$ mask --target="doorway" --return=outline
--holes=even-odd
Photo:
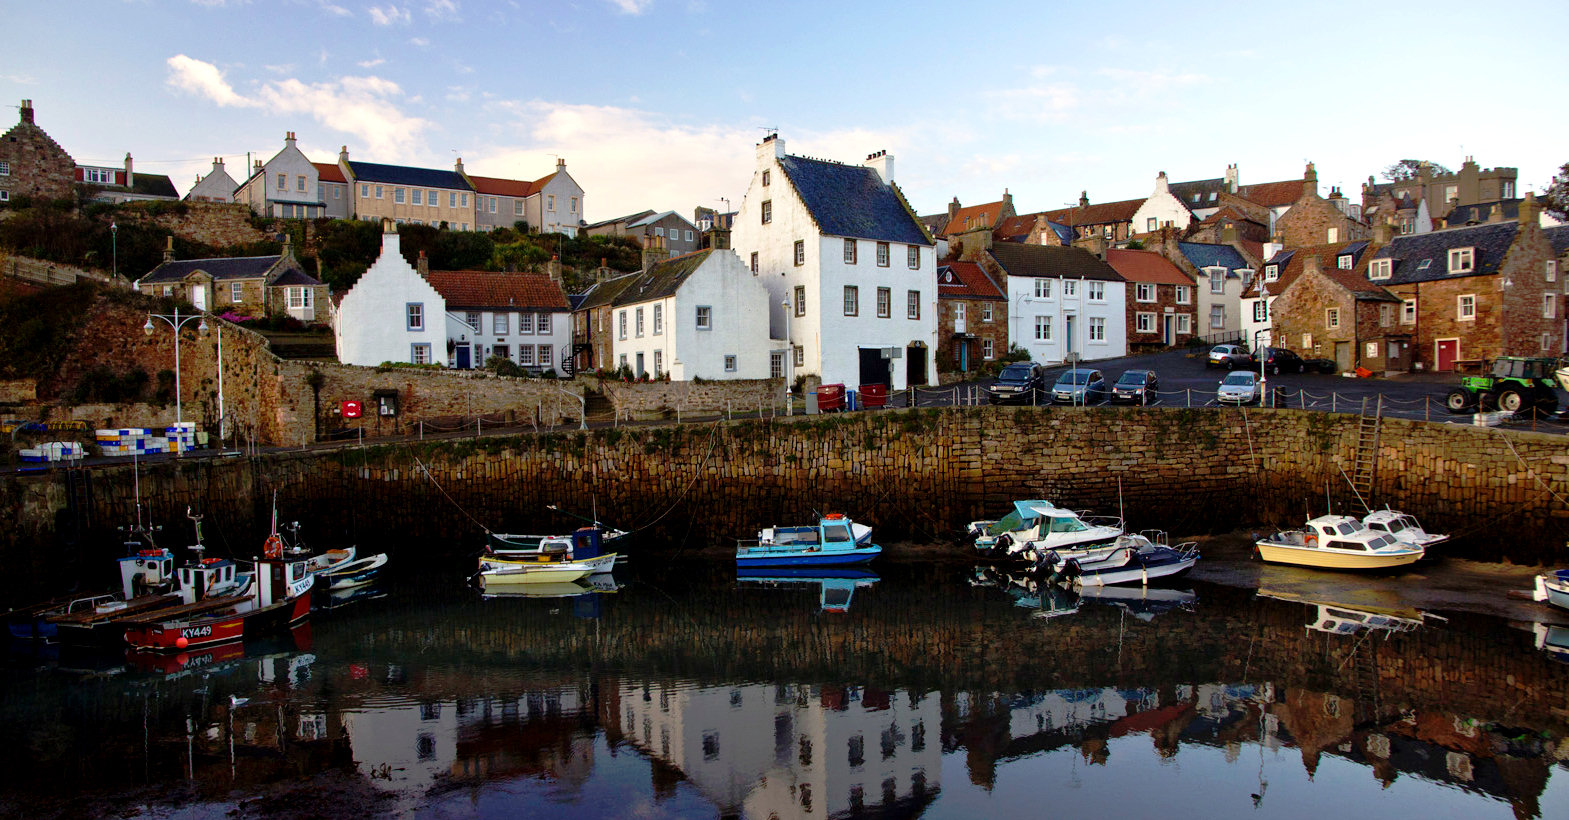
[[[471,350],[469,343],[460,343],[455,346],[455,369],[462,369],[464,370],[472,368]]]
[[[201,284],[196,284],[191,286],[191,302],[193,306],[199,310],[205,311],[207,308],[207,293],[206,286]]]
[[[1352,343],[1348,341],[1336,341],[1334,350],[1336,365],[1340,372],[1348,372],[1353,369],[1353,360],[1354,352],[1352,349]]]
[[[907,372],[907,387],[921,386],[927,384],[927,347],[923,344],[915,343],[908,346],[906,350]]]
[[[1075,339],[1075,314],[1067,314],[1063,316],[1064,349],[1066,354],[1070,355],[1076,352]]]
[[[1454,363],[1459,357],[1459,339],[1442,339],[1435,341],[1435,363],[1434,370],[1438,372],[1448,372],[1454,370]]]
[[[891,359],[884,356],[885,348],[864,348],[859,348],[859,385],[874,384],[891,385]]]
[[[1163,317],[1162,341],[1164,346],[1171,347],[1175,345],[1175,316],[1170,314],[1164,314]]]

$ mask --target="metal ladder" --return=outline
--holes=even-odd
[[[1359,421],[1356,446],[1349,481],[1365,511],[1372,512],[1367,502],[1373,491],[1376,473],[1383,399],[1381,394],[1377,399],[1373,415],[1368,414],[1368,398],[1364,397]]]

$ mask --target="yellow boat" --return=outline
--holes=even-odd
[[[1257,541],[1256,545],[1260,558],[1267,562],[1336,570],[1380,570],[1396,568],[1414,563],[1424,556],[1422,547],[1401,542],[1391,535],[1370,530],[1360,521],[1349,516],[1326,515],[1310,519],[1303,529],[1281,532]]]
[[[617,556],[613,553],[584,560],[567,560],[564,553],[557,556],[546,554],[530,559],[501,559],[486,557],[480,559],[478,579],[483,586],[510,584],[529,584],[573,582],[597,572],[609,571]]]

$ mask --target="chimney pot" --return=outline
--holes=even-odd
[[[20,122],[31,124],[34,123],[34,111],[31,99],[22,99],[20,109]]]

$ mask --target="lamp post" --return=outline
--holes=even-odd
[[[201,320],[197,330],[204,334],[207,330],[204,314],[199,313],[182,317],[177,307],[172,315],[156,314],[148,314],[148,318],[142,329],[146,335],[151,336],[155,329],[153,318],[159,319],[169,325],[174,332],[175,365],[177,416],[177,424],[183,422],[182,407],[180,355],[179,348],[179,332],[183,326],[194,320]]]
[[[110,226],[112,241],[112,272],[113,278],[117,280],[117,224],[112,221]]]
[[[1267,368],[1266,364],[1267,358],[1259,344],[1260,337],[1264,334],[1271,332],[1268,328],[1261,328],[1254,331],[1253,338],[1253,349],[1255,357],[1259,364],[1259,387],[1260,407],[1267,406],[1267,378],[1266,374]]]
[[[783,370],[785,377],[784,391],[787,404],[787,415],[793,415],[793,402],[790,395],[793,371],[793,345],[791,341],[790,327],[791,301],[787,298],[780,302],[783,309],[786,347],[785,356],[785,366]]]

